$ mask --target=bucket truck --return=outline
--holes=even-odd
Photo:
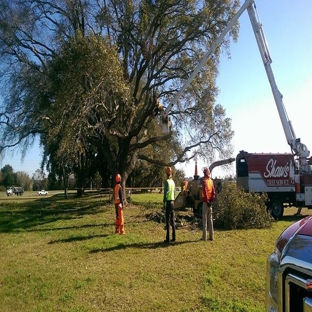
[[[311,163],[310,153],[306,145],[301,142],[300,138],[297,138],[287,114],[283,101],[283,97],[277,87],[271,66],[272,60],[267,45],[261,23],[251,4],[247,9],[268,79],[270,84],[285,136],[291,150],[290,154],[254,153],[254,154],[242,151],[237,155],[236,160],[237,186],[244,188],[247,191],[251,191],[268,194],[268,207],[271,211],[272,216],[277,219],[283,215],[284,205],[293,206],[298,207],[301,211],[301,207],[312,208],[312,184]]]
[[[312,208],[312,175],[311,171],[312,159],[309,157],[310,153],[306,145],[301,142],[300,138],[296,137],[295,133],[286,111],[281,94],[277,87],[271,66],[272,61],[267,44],[261,22],[255,8],[254,0],[246,0],[242,6],[229,23],[206,54],[196,67],[182,88],[168,105],[162,112],[162,132],[169,132],[169,115],[171,110],[181,95],[190,84],[194,78],[209,58],[214,50],[219,46],[226,35],[237,21],[243,12],[247,10],[266,73],[269,81],[275,102],[282,125],[286,139],[291,151],[289,154],[279,154],[267,153],[251,154],[242,150],[237,156],[236,161],[237,186],[243,188],[247,191],[252,191],[260,193],[267,193],[268,197],[267,205],[273,217],[277,219],[283,215],[284,205],[299,207],[299,212],[302,207]]]

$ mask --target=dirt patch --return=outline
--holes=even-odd
[[[196,217],[192,214],[188,212],[184,212],[175,213],[175,216],[176,228],[184,228],[195,229],[201,226],[201,219]],[[150,221],[153,221],[159,223],[165,223],[165,212],[161,211],[162,212],[155,212],[148,214],[146,214],[146,218]]]

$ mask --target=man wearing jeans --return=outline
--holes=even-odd
[[[206,166],[203,171],[204,175],[204,177],[202,183],[202,200],[203,202],[202,211],[203,233],[202,240],[206,241],[207,239],[207,218],[208,220],[209,241],[214,239],[213,219],[212,218],[212,204],[215,199],[216,195],[216,194],[213,182],[211,178],[210,177],[210,172],[209,170]]]

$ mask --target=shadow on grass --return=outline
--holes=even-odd
[[[98,234],[100,235],[96,235],[78,236],[74,236],[64,239],[62,239],[51,241],[47,244],[64,243],[69,243],[77,241],[83,241],[95,238],[103,238],[111,235],[107,234]]]
[[[275,221],[277,221],[278,223],[279,220],[284,221],[291,222],[295,222],[304,218],[310,215],[306,214],[308,215],[302,214],[298,215],[289,215],[285,216],[285,215],[279,219]]]
[[[101,227],[99,228],[108,227],[113,227],[114,225],[114,223],[110,223],[112,224],[87,224],[76,226],[57,227],[49,228],[38,229],[32,230],[28,230],[28,232],[32,232],[32,231],[36,232],[40,232],[40,231],[44,232],[49,231],[70,230],[80,229],[87,228],[92,228]]]
[[[122,243],[112,247],[106,248],[100,248],[91,250],[90,253],[107,252],[119,250],[124,250],[129,248],[146,249],[150,249],[165,248],[172,247],[180,245],[194,243],[194,242],[198,242],[198,240],[190,240],[186,241],[182,241],[180,242],[178,241],[174,242],[166,243],[162,241],[161,242],[149,243],[140,243],[126,244]]]
[[[50,197],[31,200],[26,200],[6,202],[0,204],[0,233],[27,230],[31,228],[61,220],[67,220],[81,218],[85,215],[96,214],[103,211],[103,206],[107,205],[107,200],[94,200],[90,197],[85,200],[80,198],[64,199],[57,195]]]

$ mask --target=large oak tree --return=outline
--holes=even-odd
[[[227,36],[179,99],[170,112],[171,131],[167,134],[162,133],[160,125],[159,102],[165,107],[181,88],[207,50],[214,42],[238,8],[239,1],[231,0],[220,1],[164,0],[156,1],[116,0],[90,1],[72,0],[0,0],[0,36],[1,82],[4,92],[4,103],[0,110],[1,150],[19,145],[25,152],[37,134],[44,149],[44,162],[63,175],[73,172],[83,177],[83,173],[95,163],[102,169],[102,175],[113,176],[119,171],[124,183],[139,161],[161,166],[178,164],[198,155],[209,161],[217,157],[228,157],[232,151],[230,142],[233,136],[230,119],[226,117],[224,108],[215,102],[218,91],[216,83],[220,53],[228,50],[230,38],[237,39],[238,25]]]

